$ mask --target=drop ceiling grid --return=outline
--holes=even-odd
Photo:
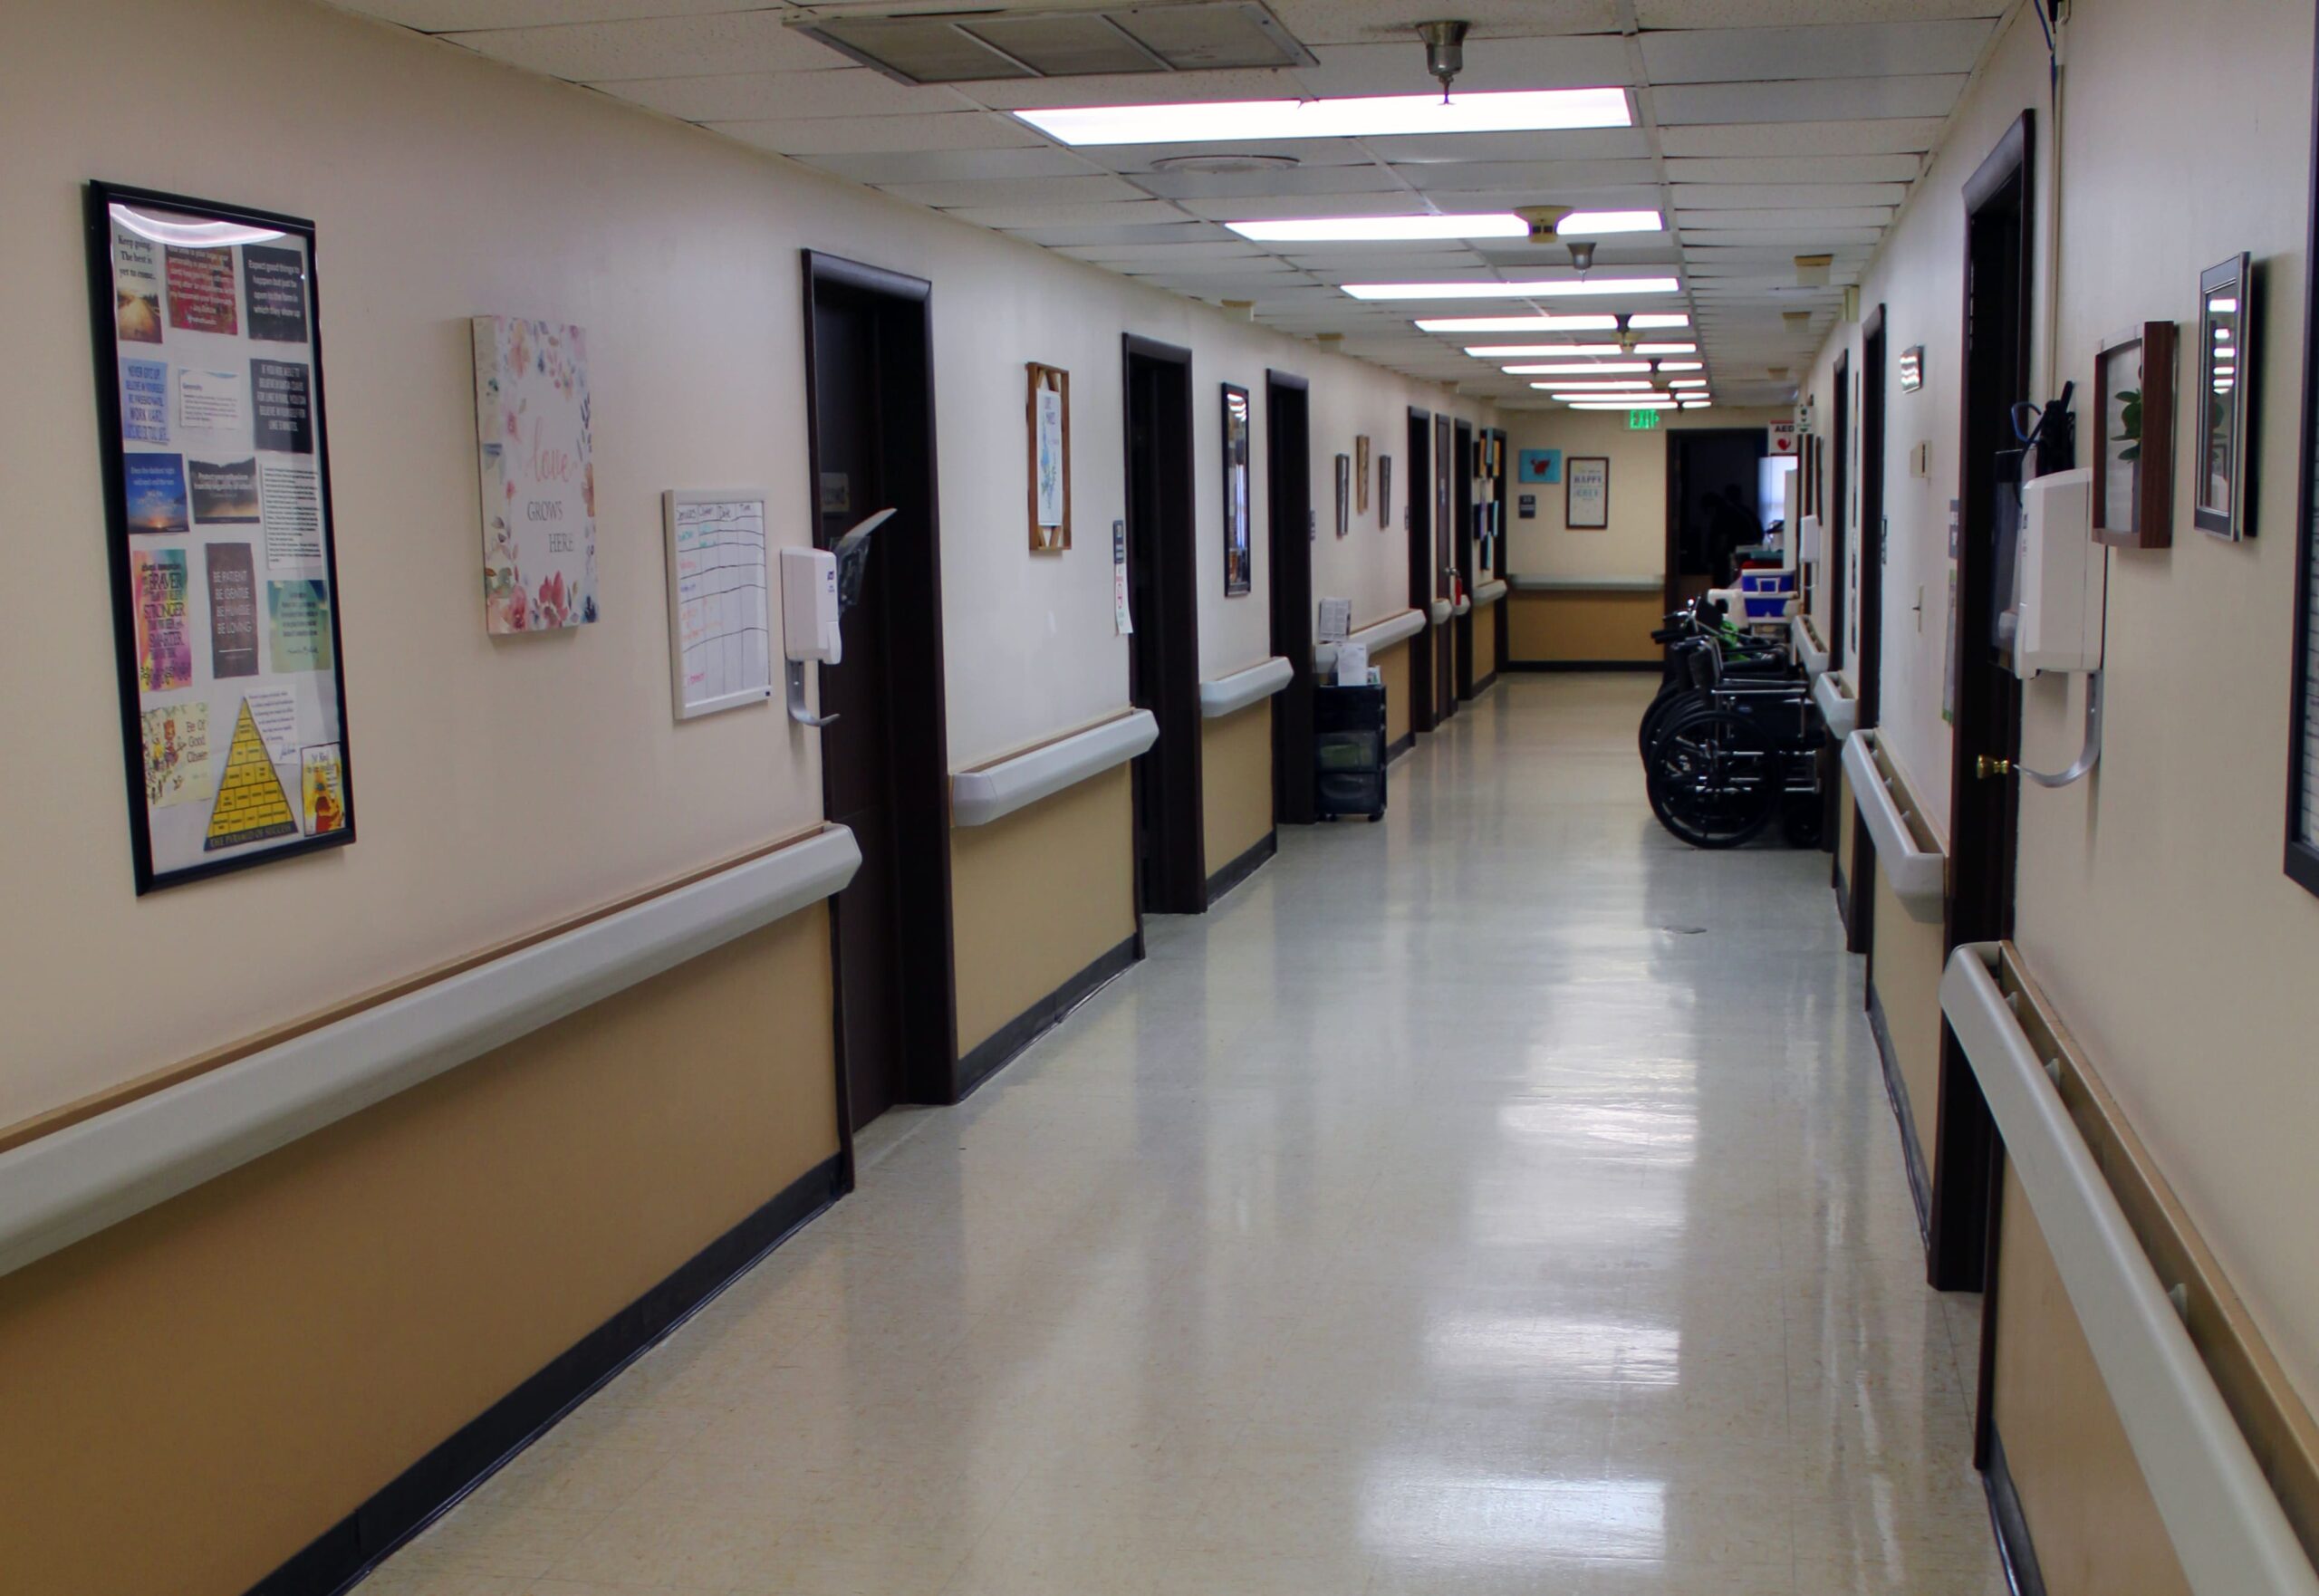
[[[1461,352],[1475,338],[1418,333],[1414,318],[1690,306],[1704,364],[1719,389],[1763,389],[1770,366],[1808,363],[1815,332],[1789,329],[1777,312],[1806,307],[1819,327],[1890,226],[1993,32],[2005,0],[1463,0],[1448,9],[1475,24],[1461,91],[1621,84],[1635,97],[1636,127],[1545,134],[1418,135],[1369,139],[1065,149],[1006,112],[1035,106],[1425,92],[1416,24],[1443,11],[1439,0],[1270,0],[1275,15],[1314,55],[1309,68],[1117,75],[912,87],[868,70],[785,24],[808,14],[1088,9],[1118,0],[346,0],[354,8],[534,72],[581,83],[969,222],[1197,299],[1254,299],[1257,319],[1301,334],[1333,332],[1384,365],[1460,378],[1468,390],[1526,394],[1526,384]],[[1676,299],[1360,303],[1341,293],[1345,282],[1499,280],[1568,269],[1564,248],[1506,239],[1365,245],[1247,242],[1219,225],[1241,219],[1498,211],[1538,204],[1662,211],[1668,230],[1602,240],[1596,272],[1676,272],[1685,289]],[[1295,159],[1287,169],[1218,175],[1160,169],[1168,157],[1242,151]],[[1800,287],[1794,255],[1833,255],[1828,287]]]

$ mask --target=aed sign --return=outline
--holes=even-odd
[[[1798,434],[1795,423],[1791,420],[1772,423],[1767,427],[1768,450],[1771,455],[1795,457],[1798,452]]]

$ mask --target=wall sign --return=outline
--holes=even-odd
[[[118,666],[136,890],[140,893],[354,839],[312,226],[303,220],[94,182],[86,188],[86,217]]]
[[[1524,494],[1517,497],[1517,518],[1527,520],[1535,518],[1536,510],[1536,495]]]
[[[1766,428],[1768,453],[1774,456],[1794,457],[1799,453],[1798,429],[1794,420],[1784,420],[1772,423]]]
[[[1655,408],[1629,409],[1628,420],[1629,428],[1634,430],[1656,430],[1660,424],[1660,410]]]
[[[1924,366],[1924,350],[1922,345],[1913,345],[1903,350],[1899,358],[1900,387],[1905,391],[1916,391],[1922,387]]]
[[[1601,530],[1608,527],[1609,460],[1606,457],[1571,457],[1567,462],[1564,526],[1571,530]]]
[[[1553,485],[1561,481],[1562,451],[1558,449],[1525,449],[1518,452],[1517,478],[1520,483]]]
[[[773,680],[765,495],[762,490],[700,491],[669,490],[662,496],[667,555],[674,713],[679,720],[771,699]]]
[[[578,327],[512,317],[479,315],[473,320],[486,630],[493,634],[536,633],[590,624],[597,619],[591,416],[583,333]]]

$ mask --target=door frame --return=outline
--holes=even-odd
[[[1157,600],[1135,616],[1129,650],[1131,703],[1151,711],[1160,726],[1153,748],[1138,757],[1134,792],[1138,913],[1199,913],[1207,907],[1201,751],[1193,412],[1192,351],[1132,333],[1122,333],[1122,432],[1126,557],[1132,574],[1146,559],[1152,562],[1144,589]],[[1160,473],[1163,525],[1140,529],[1136,523],[1135,380],[1140,364],[1174,370],[1182,393],[1177,440],[1159,440],[1169,456]],[[1148,841],[1154,851],[1154,881],[1146,883],[1141,848]]]
[[[1411,405],[1407,411],[1408,461],[1404,528],[1409,555],[1409,604],[1425,617],[1425,630],[1411,643],[1410,687],[1412,735],[1435,731],[1440,722],[1435,680],[1436,650],[1429,609],[1436,595],[1433,534],[1432,417],[1429,411]]]
[[[1851,351],[1842,351],[1833,363],[1833,437],[1834,456],[1828,515],[1823,516],[1823,556],[1818,579],[1827,584],[1830,593],[1831,647],[1839,660],[1846,612],[1845,561],[1849,543],[1847,506],[1852,474],[1850,459],[1852,425]]]
[[[1433,416],[1431,533],[1428,553],[1435,601],[1443,598],[1443,575],[1454,567],[1454,543],[1445,556],[1443,539],[1445,527],[1454,539],[1457,517],[1454,474],[1456,469],[1455,416],[1442,411]],[[1455,678],[1453,632],[1448,624],[1433,625],[1429,609],[1426,641],[1433,655],[1435,718],[1437,727],[1456,715],[1458,706]]]
[[[2018,762],[2021,684],[1975,641],[1991,635],[1994,593],[1992,503],[1997,481],[1995,443],[2013,441],[2010,406],[2029,397],[2035,334],[2034,112],[2026,109],[1965,185],[1959,497],[1955,649],[1958,677],[1951,732],[1950,854],[1944,900],[1944,957],[1958,945],[2011,936],[2018,788],[2013,775],[1980,777],[1973,762],[1981,755]],[[1928,1244],[1928,1279],[1941,1290],[1981,1290],[1992,1255],[1988,1234],[1997,1148],[1994,1125],[1967,1058],[1945,1020],[1942,1028]],[[2007,290],[2012,299],[2011,349],[1986,352],[1975,337],[1975,250],[1986,229],[2010,225],[2017,252]]]
[[[1881,664],[1886,545],[1884,504],[1888,339],[1885,306],[1880,303],[1862,324],[1861,510],[1857,544],[1860,574],[1852,608],[1860,639],[1852,678],[1857,728],[1874,728],[1881,708]],[[1873,842],[1856,801],[1852,813],[1853,879],[1843,885],[1848,893],[1847,950],[1868,956],[1872,978],[1873,909]],[[1841,661],[1844,644],[1841,629],[1831,643]]]
[[[946,690],[942,664],[941,555],[931,284],[927,280],[810,249],[801,251],[807,465],[804,484],[806,524],[819,533],[822,445],[818,410],[817,309],[825,290],[881,301],[880,322],[903,331],[918,352],[921,389],[922,444],[913,463],[920,480],[927,548],[924,563],[894,569],[918,572],[925,579],[910,588],[912,614],[889,628],[889,649],[899,643],[909,657],[891,662],[888,680],[915,684],[910,696],[895,696],[892,812],[896,847],[898,989],[906,994],[898,1101],[951,1102],[958,1096]],[[854,1152],[842,999],[844,974],[839,930],[846,893],[831,898],[832,1021],[842,1190],[854,1188]],[[830,766],[823,762],[823,803],[828,812]]]
[[[1468,420],[1459,418],[1454,428],[1456,521],[1452,544],[1452,562],[1458,575],[1458,585],[1467,598],[1467,612],[1454,616],[1450,623],[1453,635],[1453,665],[1456,697],[1462,702],[1474,697],[1473,620],[1470,598],[1474,586],[1476,505],[1474,488],[1477,429]]]
[[[1313,697],[1313,522],[1309,381],[1303,376],[1268,369],[1265,378],[1268,576],[1273,653],[1289,659],[1293,677],[1275,697],[1273,721],[1275,816],[1277,824],[1312,824],[1317,820],[1312,764]],[[1284,447],[1279,419],[1284,396],[1294,394],[1293,405],[1304,412],[1292,451]]]

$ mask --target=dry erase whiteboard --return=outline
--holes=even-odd
[[[769,699],[774,692],[769,618],[766,495],[761,490],[669,491],[664,494],[674,713],[679,720]]]

